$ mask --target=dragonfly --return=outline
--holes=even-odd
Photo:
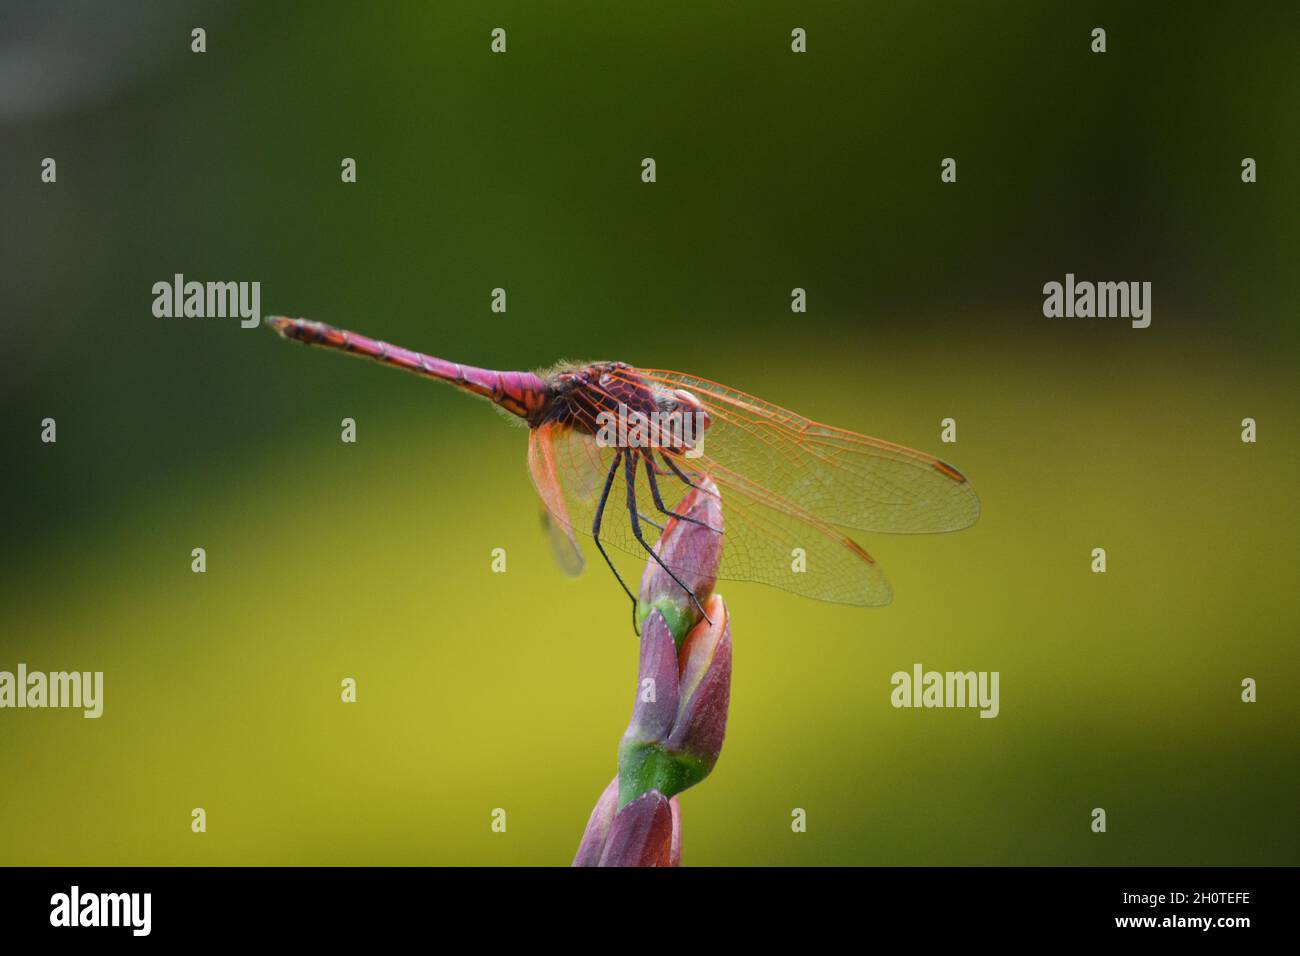
[[[368,358],[436,380],[486,399],[529,426],[527,465],[542,504],[543,521],[561,569],[575,576],[586,565],[578,541],[589,537],[633,605],[634,629],[638,602],[605,548],[655,560],[703,614],[698,596],[683,580],[703,576],[762,583],[813,599],[858,606],[881,606],[892,601],[891,585],[871,555],[840,528],[889,533],[937,533],[969,528],[979,517],[980,503],[967,478],[952,465],[923,452],[814,421],[746,393],[692,375],[612,361],[564,364],[541,373],[483,369],[419,353],[316,321],[278,316],[265,320],[282,338]],[[714,569],[690,566],[699,549],[657,549],[666,520],[699,521],[685,515],[690,494],[714,496],[726,505],[724,526],[707,530],[722,536],[721,561]]]

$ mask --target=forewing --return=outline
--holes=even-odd
[[[783,408],[713,382],[673,371],[636,369],[626,373],[662,387],[687,389],[700,399],[712,422],[702,445],[711,473],[726,472],[762,486],[773,501],[783,501],[830,524],[874,532],[917,533],[954,531],[972,525],[979,516],[979,499],[962,474],[938,458],[906,447],[812,421]]]

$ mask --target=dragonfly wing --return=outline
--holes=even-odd
[[[567,575],[576,576],[582,572],[585,562],[570,523],[567,518],[567,509],[556,471],[550,430],[530,430],[528,463],[530,472],[541,499],[541,522],[558,565]]]
[[[726,527],[723,559],[719,577],[735,580],[755,581],[818,600],[864,606],[879,606],[892,602],[892,590],[882,570],[862,547],[815,516],[791,505],[737,474],[713,466],[703,458],[689,463],[699,469],[685,472],[693,480],[706,473],[720,489]]]
[[[671,471],[656,452],[656,473],[652,489],[645,458],[638,458],[634,484],[636,508],[644,541],[653,548],[667,516],[656,506],[653,490],[657,488],[666,510],[674,514],[690,487],[685,480],[698,484],[706,471],[715,482],[722,502],[725,536],[718,578],[763,583],[820,600],[860,605],[884,605],[892,599],[889,584],[876,564],[863,549],[818,518],[770,494],[756,484],[728,471],[711,472],[707,458],[682,463],[687,480]],[[603,496],[600,537],[601,545],[647,560],[647,550],[634,534],[624,467],[613,468],[618,449],[600,446],[593,437],[554,423],[535,429],[536,445],[530,445],[530,469],[553,519],[575,534],[589,535]],[[694,553],[684,553],[672,570],[684,572],[710,571],[687,566]]]
[[[979,500],[962,473],[939,459],[913,449],[819,423],[749,395],[709,381],[673,371],[636,369],[627,374],[666,388],[686,388],[700,399],[712,422],[704,440],[704,450],[719,470],[760,482],[771,496],[791,503],[829,524],[875,532],[916,533],[953,531],[973,525],[979,515]]]
[[[571,530],[552,518],[551,511],[542,503],[540,509],[540,520],[549,542],[557,564],[566,575],[575,577],[581,574],[585,566],[585,560],[572,534]]]

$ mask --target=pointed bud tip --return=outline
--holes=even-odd
[[[713,481],[706,476],[684,496],[677,512],[693,520],[685,521],[675,517],[669,520],[655,549],[660,559],[695,596],[702,605],[706,603],[715,586],[724,546],[724,523],[719,492]],[[658,608],[667,619],[676,639],[680,640],[701,616],[690,596],[657,561],[652,558],[647,560],[640,586],[640,602],[647,609]]]
[[[674,826],[674,815],[669,799],[657,790],[651,790],[626,805],[614,817],[599,865],[603,867],[647,867],[672,865]]]

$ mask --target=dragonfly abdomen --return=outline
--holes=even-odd
[[[321,346],[365,357],[450,384],[460,389],[486,398],[515,415],[531,420],[540,413],[547,401],[548,387],[545,381],[532,372],[503,372],[465,365],[410,350],[319,322],[275,316],[265,322],[283,337],[311,345]]]

